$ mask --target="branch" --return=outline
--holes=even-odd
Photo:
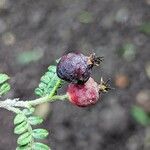
[[[0,107],[3,107],[4,108],[8,106],[13,107],[29,107],[28,103],[25,101],[19,101],[19,98],[14,98],[16,99],[7,99],[3,101],[0,101]]]
[[[48,96],[42,97],[34,100],[26,101],[19,101],[19,98],[11,99],[7,99],[3,101],[0,101],[0,108],[4,108],[8,110],[16,113],[20,113],[21,112],[19,108],[32,108],[30,107],[34,106],[47,102],[53,102],[57,100],[59,100],[63,101],[67,99],[68,99],[68,95],[67,94],[65,95],[56,95],[52,97]]]
[[[64,95],[56,95],[51,97],[47,96],[39,98],[39,99],[28,101],[28,103],[30,106],[34,106],[38,105],[42,103],[49,102],[53,102],[59,100],[63,101],[68,99],[68,95],[66,94]]]

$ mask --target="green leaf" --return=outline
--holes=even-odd
[[[146,22],[144,23],[139,27],[139,31],[140,31],[148,35],[150,35],[150,22]]]
[[[32,125],[37,125],[42,123],[43,121],[43,119],[37,116],[32,116],[28,118],[28,122]]]
[[[2,84],[2,86],[0,88],[0,95],[6,94],[10,89],[10,85],[7,83],[6,83]]]
[[[39,139],[45,139],[48,135],[49,134],[47,130],[43,129],[34,129],[32,135],[34,138]]]
[[[16,134],[21,134],[27,131],[29,127],[27,122],[25,121],[15,127],[14,132]]]
[[[0,74],[0,84],[1,84],[8,80],[9,78],[9,76],[5,74]]]
[[[33,149],[34,150],[51,150],[48,146],[42,143],[40,143],[36,142],[35,144],[34,142]]]
[[[124,58],[125,60],[130,61],[131,61],[135,58],[136,54],[136,49],[134,44],[130,43],[126,43],[122,45],[123,46],[118,49],[117,50],[118,55]]]
[[[91,12],[86,11],[82,11],[78,17],[79,22],[87,24],[87,23],[91,23],[93,20],[93,16]]]
[[[39,87],[35,89],[35,94],[42,97],[48,95],[53,96],[56,92],[62,83],[62,81],[57,75],[56,70],[56,66],[50,66],[49,68],[48,66],[48,71],[42,76],[39,84]]]
[[[18,53],[17,58],[17,62],[22,65],[25,65],[30,63],[33,62],[37,61],[42,58],[44,54],[43,51],[44,50],[38,49],[33,49],[35,50],[20,52],[22,53]]]
[[[135,120],[139,123],[144,126],[146,126],[150,124],[149,119],[148,113],[147,115],[145,111],[144,113],[144,110],[141,108],[137,106],[133,106],[131,112],[132,115]]]
[[[32,135],[28,132],[25,133],[20,136],[19,137],[17,141],[18,145],[19,145],[21,146],[26,145],[32,141]]]
[[[29,146],[27,145],[25,146],[21,146],[16,148],[16,150],[31,150],[33,149]]]
[[[24,109],[23,112],[26,116],[32,115],[34,113],[35,109],[36,108],[31,107],[33,108],[28,109]]]
[[[24,114],[17,114],[15,118],[14,119],[14,125],[22,123],[24,120],[25,122],[26,116],[25,118]]]

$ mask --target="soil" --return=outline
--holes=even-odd
[[[102,96],[102,100],[96,105],[88,108],[79,108],[67,102],[56,102],[52,104],[52,110],[42,126],[50,131],[50,137],[44,142],[51,145],[52,150],[146,150],[145,145],[145,137],[148,127],[144,127],[135,122],[130,113],[131,108],[136,102],[136,96],[141,90],[150,89],[149,78],[145,71],[145,65],[149,62],[150,54],[150,46],[149,35],[143,33],[139,31],[139,26],[150,19],[150,4],[149,0],[69,0],[0,0],[0,72],[4,72],[11,76],[12,91],[6,97],[19,97],[24,100],[35,98],[34,90],[37,85],[42,74],[46,71],[48,66],[54,63],[56,59],[62,56],[62,54],[77,50],[82,52],[88,56],[92,51],[101,56],[104,56],[105,60],[100,67],[93,70],[93,77],[99,82],[102,75],[104,79],[111,78],[112,84],[115,89]],[[0,110],[0,150],[14,150],[16,147],[16,141],[17,137],[13,133],[13,114],[5,110]],[[38,50],[43,52],[41,58],[36,61],[26,64],[22,64],[17,61],[18,54],[30,50]],[[135,50],[134,56],[129,60],[119,56],[117,50],[127,43],[133,43]],[[115,85],[119,73],[126,76],[129,81],[127,85],[121,85],[125,82],[118,81]],[[59,92],[65,92],[65,88]]]

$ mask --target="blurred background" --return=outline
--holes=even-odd
[[[50,137],[44,142],[51,145],[52,150],[150,150],[150,54],[150,0],[0,0],[0,72],[8,74],[11,78],[10,82],[12,86],[12,90],[6,97],[19,97],[24,100],[35,98],[34,91],[39,82],[40,78],[47,69],[50,64],[54,64],[56,59],[60,57],[65,53],[72,52],[77,50],[87,55],[94,51],[98,56],[104,56],[104,61],[99,68],[95,68],[93,72],[93,76],[98,83],[102,75],[106,80],[111,77],[111,84],[115,89],[104,95],[102,99],[97,105],[87,108],[79,108],[70,104],[69,102],[56,102],[51,105],[47,104],[40,106],[36,109],[36,113],[45,118],[44,128],[47,128],[50,132]],[[16,137],[13,133],[13,114],[5,110],[0,110],[0,150],[14,150],[16,146]],[[63,88],[60,93],[65,92]]]

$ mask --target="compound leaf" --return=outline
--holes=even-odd
[[[57,75],[56,70],[56,66],[52,66],[48,67],[48,70],[41,78],[38,88],[35,89],[35,94],[42,97],[48,95],[53,96],[56,92],[58,88],[59,88],[62,83],[62,81]]]

